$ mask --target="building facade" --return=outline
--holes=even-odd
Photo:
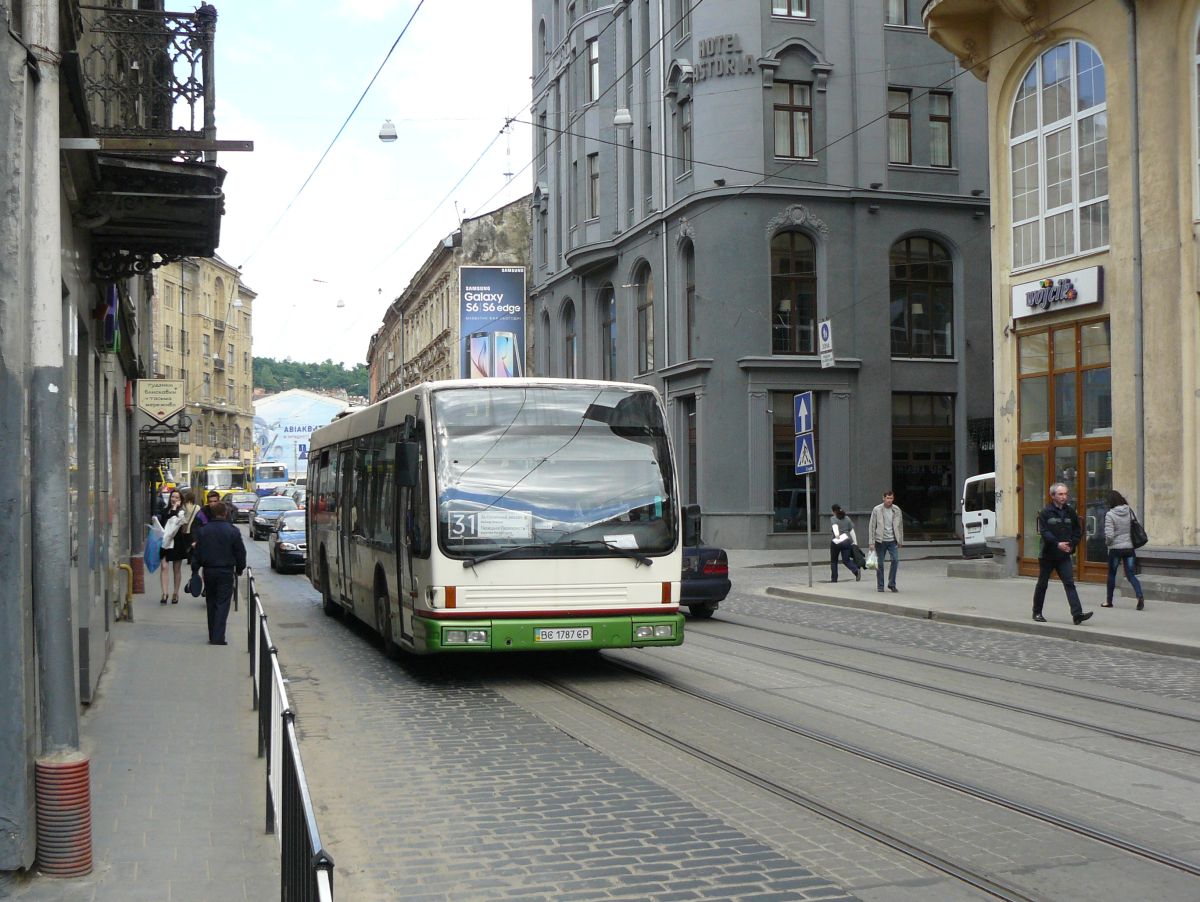
[[[192,466],[216,458],[241,460],[248,466],[253,465],[252,332],[254,292],[241,282],[238,271],[219,257],[186,258],[154,270],[152,308],[153,336],[152,369],[154,378],[183,380],[189,429],[179,432],[177,456],[169,459],[171,471],[182,486],[188,484]]]
[[[822,532],[831,503],[865,514],[889,486],[910,518],[909,539],[953,538],[961,479],[992,467],[985,94],[923,30],[917,0],[792,0],[731,4],[535,0],[533,7],[535,166],[531,300],[535,320],[534,363],[541,374],[650,382],[667,400],[685,500],[702,504],[707,538],[735,547],[793,547],[810,503]],[[795,465],[794,393],[815,392],[816,471],[810,494]],[[827,320],[832,337],[832,366],[821,366],[819,325]]]
[[[1200,2],[1165,3],[1097,0],[1083,8],[1064,0],[988,4],[966,0],[931,0],[923,12],[932,38],[947,47],[987,85],[993,195],[996,200],[992,241],[997,481],[1001,543],[1009,568],[1036,571],[1036,515],[1052,482],[1067,483],[1087,531],[1076,561],[1083,578],[1102,579],[1107,571],[1102,526],[1107,492],[1115,487],[1139,513],[1152,541],[1138,553],[1144,567],[1162,572],[1200,569],[1200,301],[1200,165],[1198,83],[1200,59]]]
[[[62,866],[61,850],[39,848],[38,835],[54,837],[57,827],[36,822],[40,801],[83,824],[91,814],[59,796],[45,765],[57,762],[87,769],[87,754],[80,748],[79,711],[93,699],[112,644],[112,628],[129,579],[121,568],[137,564],[150,511],[146,469],[157,445],[174,443],[173,426],[155,430],[136,404],[138,381],[150,377],[152,290],[147,274],[164,259],[213,254],[219,240],[225,172],[216,165],[214,58],[216,11],[206,4],[193,12],[164,12],[161,2],[81,4],[72,0],[0,0],[0,309],[0,511],[0,687],[0,872],[30,868],[38,860]]]
[[[530,262],[530,200],[528,196],[487,213],[462,221],[460,228],[441,241],[422,265],[400,296],[387,307],[381,327],[370,340],[368,355],[372,403],[422,381],[460,378],[462,367],[459,267],[464,266],[501,266],[525,268],[527,280]],[[524,334],[529,335],[528,308]]]

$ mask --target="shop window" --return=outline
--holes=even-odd
[[[793,394],[784,392],[776,392],[771,394],[773,470],[773,532],[807,531],[808,513],[811,512],[814,531],[824,533],[823,514],[818,495],[818,480],[795,475],[795,424],[793,420]],[[819,396],[814,394],[814,403],[820,408]],[[820,435],[816,434],[817,449],[820,449]],[[815,418],[819,434],[820,416]]]
[[[947,538],[954,535],[957,488],[954,466],[954,396],[945,394],[897,393],[892,395],[892,486],[896,495],[896,502],[903,512],[906,540]]]

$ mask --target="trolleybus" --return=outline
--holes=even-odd
[[[681,567],[680,512],[672,450],[658,393],[649,386],[623,383],[510,378],[426,382],[314,431],[308,461],[308,579],[321,593],[326,614],[348,613],[378,632],[388,654],[400,649],[418,653],[673,646],[683,642],[683,619],[679,605]]]
[[[258,495],[263,496],[274,494],[275,489],[288,483],[288,468],[286,464],[274,461],[264,461],[255,465],[255,490]]]
[[[198,501],[202,504],[207,491],[214,490],[223,493],[234,490],[250,491],[253,487],[250,467],[235,459],[214,459],[193,467],[190,476],[190,486],[194,491]]]

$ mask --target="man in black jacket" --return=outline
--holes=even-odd
[[[226,645],[225,631],[235,580],[244,570],[246,565],[246,553],[241,531],[229,521],[225,504],[211,505],[211,520],[198,532],[192,555],[192,567],[203,567],[208,620],[209,644]]]
[[[1079,625],[1091,617],[1093,612],[1084,613],[1073,578],[1072,555],[1082,536],[1082,527],[1077,513],[1067,505],[1068,489],[1064,483],[1055,483],[1050,489],[1051,502],[1038,515],[1038,529],[1042,539],[1041,551],[1039,557],[1039,573],[1033,600],[1033,621],[1045,622],[1042,610],[1051,571],[1057,572],[1064,587],[1074,623]]]

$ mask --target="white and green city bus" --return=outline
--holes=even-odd
[[[637,384],[545,379],[477,379],[425,383],[339,419],[312,434],[308,464],[308,575],[329,614],[348,613],[379,632],[386,651],[438,652],[613,648],[680,645],[684,635],[679,603],[681,564],[680,510],[672,452],[659,396],[653,388]]]

